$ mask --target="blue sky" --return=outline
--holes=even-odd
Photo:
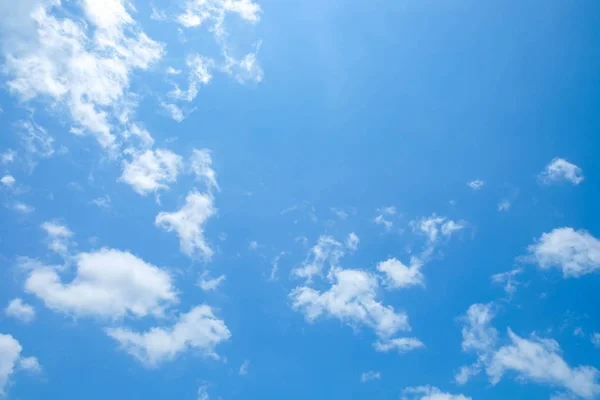
[[[366,399],[449,400],[522,398],[559,400],[600,398],[600,275],[600,163],[597,156],[600,126],[600,6],[592,1],[385,1],[182,0],[178,1],[0,0],[2,87],[0,94],[0,304],[0,396],[9,399],[296,399]]]

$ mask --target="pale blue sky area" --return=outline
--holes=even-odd
[[[316,399],[492,400],[517,399],[600,399],[600,213],[597,206],[600,199],[600,4],[593,1],[361,1],[191,0],[146,2],[121,0],[0,0],[0,76],[0,397],[10,399]]]

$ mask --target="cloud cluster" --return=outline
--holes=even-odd
[[[0,397],[5,395],[5,390],[8,383],[13,374],[19,370],[34,372],[38,372],[41,368],[37,358],[33,357],[21,357],[22,347],[18,341],[12,335],[0,333]]]

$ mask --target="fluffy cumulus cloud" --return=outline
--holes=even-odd
[[[509,329],[508,334],[511,343],[497,350],[486,369],[492,383],[496,384],[506,373],[516,373],[519,379],[545,384],[565,390],[570,393],[585,399],[593,399],[600,395],[600,371],[590,366],[584,366],[572,367],[561,357],[559,344],[555,341],[550,339],[542,339],[534,336],[530,339],[521,338]]]
[[[16,181],[14,177],[11,175],[5,175],[0,179],[0,183],[5,186],[10,187],[14,185]]]
[[[179,238],[181,251],[189,257],[194,258],[200,257],[208,262],[212,257],[213,251],[206,241],[204,234],[204,226],[209,218],[215,215],[217,211],[214,205],[214,199],[211,193],[201,193],[197,191],[192,191],[187,196],[184,204],[178,211],[172,212],[162,212],[158,214],[155,220],[155,224],[169,232],[176,232]]]
[[[555,229],[551,232],[542,234],[538,241],[527,248],[529,253],[525,260],[537,263],[541,268],[546,269],[554,267],[561,269],[564,277],[580,277],[600,270],[600,240],[599,240],[586,231],[580,230],[577,231],[569,227]]]
[[[388,338],[401,331],[410,329],[407,315],[403,312],[397,312],[390,306],[385,306],[376,300],[379,287],[378,279],[373,275],[367,272],[359,270],[346,270],[335,268],[330,271],[331,288],[324,291],[319,291],[307,286],[297,287],[290,295],[294,309],[305,314],[306,319],[312,322],[322,316],[328,316],[335,317],[353,327],[364,325],[373,329],[379,337]]]
[[[182,353],[188,350],[197,350],[206,356],[218,359],[215,348],[218,344],[229,339],[232,335],[224,322],[216,317],[210,307],[205,305],[200,305],[181,315],[173,326],[165,327],[155,327],[145,332],[139,333],[126,328],[113,328],[107,329],[107,334],[118,342],[123,349],[145,365],[151,367],[155,367],[162,363],[172,360]]]
[[[25,323],[31,323],[35,319],[36,315],[35,309],[31,305],[24,303],[22,299],[16,298],[11,300],[5,310],[5,314],[10,317],[17,319]]]
[[[570,182],[574,185],[577,185],[583,182],[584,178],[582,169],[576,165],[569,162],[562,158],[554,158],[545,168],[539,177],[541,182],[548,184],[560,182]]]
[[[156,150],[148,150],[140,152],[136,151],[131,151],[131,161],[123,161],[123,172],[120,178],[121,181],[131,185],[134,190],[141,195],[146,195],[159,190],[168,189],[169,184],[175,182],[183,167],[183,162],[182,157],[168,150],[162,149]]]
[[[377,270],[385,274],[387,285],[392,288],[404,288],[417,285],[424,285],[424,276],[420,271],[423,264],[418,258],[412,256],[410,266],[407,266],[395,258],[391,258],[385,261],[381,262],[377,265]]]
[[[11,92],[23,101],[37,99],[48,102],[57,109],[64,109],[72,120],[76,133],[88,133],[94,135],[103,147],[113,147],[117,141],[116,132],[127,122],[135,98],[128,91],[132,74],[137,70],[146,70],[164,54],[163,45],[149,38],[139,27],[127,11],[124,0],[110,0],[99,2],[92,0],[83,0],[77,3],[81,8],[83,18],[56,17],[56,15],[74,15],[63,10],[60,2],[39,0],[24,2],[16,16],[11,14],[12,20],[2,26],[5,31],[3,47],[9,79],[7,85]]]
[[[40,367],[39,363],[35,357],[21,357],[22,347],[18,341],[12,335],[0,333],[0,396],[5,396],[7,386],[14,373],[20,370],[35,372],[39,371]]]
[[[89,253],[81,253],[75,256],[77,266],[74,278],[69,282],[63,282],[58,267],[39,265],[30,271],[25,283],[25,290],[39,297],[47,307],[58,312],[78,316],[96,316],[111,319],[118,319],[126,316],[141,317],[152,315],[161,316],[165,307],[177,302],[177,294],[174,289],[171,276],[166,271],[146,262],[130,253],[112,249],[103,249]]]
[[[457,395],[443,392],[439,389],[435,387],[427,386],[421,386],[419,387],[413,387],[404,389],[402,395],[401,399],[404,400],[471,400],[471,397],[467,397],[461,394]]]

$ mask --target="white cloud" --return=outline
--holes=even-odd
[[[209,218],[216,214],[217,210],[214,206],[214,200],[211,194],[203,194],[196,191],[192,191],[187,195],[185,204],[180,210],[171,213],[163,212],[159,213],[155,220],[155,224],[169,232],[175,231],[180,239],[180,248],[183,253],[192,258],[200,255],[205,261],[209,261],[212,257],[213,251],[206,242],[204,235],[204,225]]]
[[[521,283],[516,280],[516,277],[522,273],[522,269],[518,268],[507,272],[495,274],[490,277],[494,283],[504,284],[504,290],[507,295],[511,296],[516,292],[517,286]]]
[[[143,317],[148,315],[161,316],[165,307],[178,301],[171,277],[167,272],[138,258],[130,253],[112,249],[102,249],[94,252],[78,254],[75,258],[77,265],[74,277],[71,282],[63,283],[55,267],[40,265],[30,271],[25,283],[25,290],[41,298],[47,307],[55,311],[75,316],[96,316],[113,319],[117,319],[127,316]]]
[[[373,329],[379,337],[387,338],[402,330],[410,330],[407,315],[403,312],[396,313],[392,306],[386,306],[375,300],[379,287],[377,278],[367,272],[359,270],[344,270],[337,268],[332,268],[329,273],[332,285],[327,291],[319,291],[306,286],[298,287],[291,292],[290,296],[294,309],[305,314],[306,319],[311,322],[322,316],[330,316],[335,317],[353,327],[365,325]]]
[[[421,341],[416,338],[406,337],[401,338],[387,339],[378,341],[374,343],[374,347],[376,351],[381,352],[397,351],[398,353],[402,354],[416,349],[420,349],[425,347]]]
[[[188,90],[181,90],[176,84],[175,87],[168,95],[175,100],[181,100],[189,102],[193,101],[197,96],[200,86],[209,84],[212,78],[211,70],[214,68],[214,61],[209,58],[203,57],[197,54],[192,54],[187,57],[186,64],[190,72],[188,78]]]
[[[492,304],[481,304],[477,303],[470,306],[465,317],[462,318],[464,325],[462,329],[462,350],[465,352],[474,352],[477,356],[477,360],[474,364],[467,366],[462,366],[459,371],[455,376],[456,383],[461,384],[465,384],[471,377],[480,373],[482,366],[489,362],[490,356],[496,344],[498,334],[496,329],[490,325],[494,315],[492,309]]]
[[[600,240],[594,237],[586,231],[582,230],[576,231],[573,228],[567,227],[555,229],[549,233],[544,233],[536,243],[529,246],[528,249],[529,254],[524,259],[538,264],[541,268],[546,269],[553,267],[557,267],[561,269],[565,278],[570,277],[579,277],[600,270]]]
[[[156,9],[155,7],[152,7],[151,19],[157,21],[164,21],[168,19],[168,17],[165,11]]]
[[[248,371],[250,363],[249,360],[245,360],[241,366],[239,370],[239,375],[241,375],[243,376],[248,374]]]
[[[0,398],[6,394],[6,388],[8,385],[12,376],[16,370],[20,369],[32,372],[40,371],[39,363],[35,357],[21,357],[22,345],[12,336],[8,334],[4,334],[0,333]]]
[[[13,205],[14,210],[23,214],[29,214],[34,212],[35,210],[35,208],[27,204],[20,202],[18,202]]]
[[[259,22],[261,10],[259,5],[251,0],[187,0],[185,4],[185,12],[177,17],[177,21],[186,28],[198,27],[205,22],[212,24],[210,28],[218,37],[222,37],[226,35],[224,24],[226,14],[236,14],[243,19],[251,23]]]
[[[286,254],[285,252],[281,252],[271,260],[271,270],[269,280],[274,281],[277,279],[277,273],[278,271],[280,258]]]
[[[363,383],[374,380],[379,380],[381,379],[381,375],[380,372],[372,371],[370,371],[362,373],[360,381]]]
[[[150,193],[163,189],[168,189],[168,184],[175,182],[183,166],[182,157],[168,150],[161,149],[155,150],[148,150],[141,152],[131,151],[132,161],[123,161],[123,172],[119,180],[131,185],[136,192],[144,196]]]
[[[353,252],[357,250],[358,249],[358,245],[360,241],[359,237],[353,232],[351,232],[348,236],[346,240],[346,245],[349,250]]]
[[[347,219],[348,215],[348,213],[340,209],[334,208],[331,209],[331,211],[341,220],[343,220]]]
[[[0,163],[5,164],[13,163],[16,157],[16,152],[10,149],[9,149],[4,152],[5,153],[0,154]]]
[[[445,217],[438,217],[435,213],[428,217],[424,217],[420,219],[412,221],[410,224],[415,232],[423,234],[428,238],[430,244],[433,244],[437,242],[440,234],[448,239],[456,232],[465,228],[464,222],[456,222],[452,220],[449,220]]]
[[[599,348],[600,348],[600,333],[594,332],[591,340],[593,345]]]
[[[402,400],[471,400],[471,397],[467,397],[461,394],[457,395],[441,392],[438,388],[429,386],[423,386],[419,387],[415,387],[409,388],[404,389],[403,394]]]
[[[498,205],[498,211],[507,211],[509,210],[511,206],[511,202],[508,200],[502,200]]]
[[[373,221],[374,221],[375,224],[384,226],[386,231],[390,231],[393,225],[393,222],[385,219],[383,215],[384,214],[380,214],[375,217]]]
[[[507,372],[514,372],[518,374],[519,379],[526,380],[563,388],[576,395],[591,400],[600,394],[600,386],[599,382],[600,372],[596,368],[589,366],[570,367],[560,355],[560,348],[557,342],[553,340],[534,337],[530,340],[521,338],[508,329],[508,334],[512,344],[501,347],[494,355],[487,368],[487,372],[492,383],[496,385]]]
[[[484,185],[484,181],[477,179],[467,183],[468,186],[472,189],[476,191],[481,189]]]
[[[410,266],[407,266],[395,258],[391,258],[385,261],[381,262],[377,265],[377,270],[385,274],[386,276],[386,282],[389,287],[394,288],[403,288],[418,285],[424,285],[424,277],[420,270],[423,264],[418,258],[412,256]]]
[[[204,385],[202,385],[198,388],[197,399],[198,400],[210,400],[210,397],[208,393],[208,387],[205,383]]]
[[[17,319],[25,323],[31,323],[35,319],[36,315],[35,309],[30,305],[24,303],[22,299],[16,298],[11,300],[5,310],[5,314],[10,317]]]
[[[54,138],[42,127],[34,122],[24,121],[20,121],[15,125],[17,126],[22,146],[25,153],[28,166],[32,171],[35,166],[37,160],[41,158],[48,158],[54,155]]]
[[[211,279],[207,270],[201,276],[199,281],[198,286],[200,286],[202,290],[206,292],[215,290],[225,281],[226,277],[225,275],[220,275],[218,278]]]
[[[243,84],[249,82],[253,82],[260,83],[264,78],[264,73],[257,60],[261,45],[260,41],[255,44],[255,48],[254,52],[248,53],[241,59],[236,59],[229,55],[227,51],[224,51],[225,64],[224,64],[223,69],[226,73],[233,77],[238,83]]]
[[[339,263],[339,260],[344,256],[343,245],[330,236],[323,235],[319,237],[317,244],[311,248],[309,255],[301,265],[293,270],[293,274],[297,277],[306,279],[307,282],[312,282],[313,277],[321,274],[325,264],[329,264],[330,268],[336,267]]]
[[[177,75],[181,74],[182,71],[178,69],[176,69],[172,67],[168,67],[166,72],[167,72],[168,75]]]
[[[19,360],[19,367],[20,369],[34,373],[39,373],[42,369],[37,358],[35,357],[24,357]]]
[[[162,363],[173,360],[182,353],[188,350],[198,350],[206,356],[218,359],[219,357],[215,352],[216,345],[231,338],[231,334],[224,322],[216,317],[210,307],[206,305],[201,305],[195,307],[188,312],[180,315],[178,320],[172,327],[155,327],[143,333],[135,332],[126,328],[113,328],[107,329],[107,334],[119,342],[122,349],[149,367],[155,367]]]
[[[248,244],[248,249],[252,250],[256,250],[258,247],[258,242],[256,241],[250,241]]]
[[[51,14],[72,15],[60,8],[60,2],[45,3],[32,1],[32,7],[21,15],[22,19],[13,22],[5,36],[6,71],[11,77],[7,84],[12,93],[19,96],[22,101],[37,99],[49,101],[55,109],[65,109],[81,132],[92,133],[103,147],[113,147],[116,141],[115,132],[117,122],[113,116],[121,115],[132,107],[132,97],[128,91],[131,75],[136,70],[145,70],[163,56],[163,46],[149,38],[139,27],[127,12],[121,0],[111,0],[100,2],[92,0],[82,0],[79,4],[87,21],[56,17]]]
[[[47,236],[46,241],[49,249],[63,256],[67,256],[69,252],[69,248],[72,244],[71,240],[73,233],[68,227],[57,222],[47,221],[41,225],[42,229],[45,231]]]
[[[111,199],[109,195],[106,195],[99,197],[91,201],[91,204],[95,205],[100,208],[107,210],[111,209]]]
[[[161,104],[161,108],[162,108],[168,113],[171,118],[177,122],[182,122],[185,118],[185,117],[181,108],[174,104],[166,103],[162,102]]]
[[[575,185],[580,184],[584,179],[583,172],[581,168],[561,158],[554,158],[546,167],[539,177],[540,181],[544,183],[549,184],[557,182],[568,181]]]
[[[462,347],[463,351],[477,353],[478,361],[470,366],[464,366],[455,377],[455,381],[460,384],[466,383],[470,377],[478,374],[481,370],[485,370],[492,384],[497,384],[503,376],[510,372],[516,373],[520,381],[531,381],[564,389],[577,396],[590,399],[600,394],[600,371],[590,366],[571,367],[562,359],[560,348],[557,342],[551,339],[543,339],[534,335],[529,339],[523,339],[515,334],[508,327],[508,336],[511,343],[498,348],[496,344],[498,334],[497,330],[490,325],[493,315],[491,304],[474,304],[469,309],[463,320],[465,324],[462,331],[463,337]]]
[[[14,177],[10,175],[4,175],[0,180],[0,181],[4,186],[11,187],[16,181]]]
[[[219,190],[219,186],[216,179],[216,174],[212,167],[212,157],[210,149],[202,149],[200,150],[194,149],[190,160],[191,168],[196,177],[196,179],[202,181],[206,186],[209,191],[213,189]]]
[[[586,335],[581,327],[578,327],[574,329],[573,334],[574,336],[579,337],[583,337]]]

